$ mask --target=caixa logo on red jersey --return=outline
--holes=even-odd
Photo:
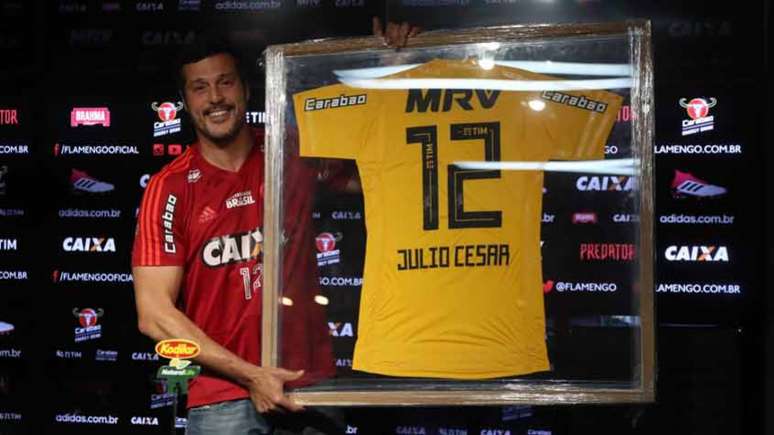
[[[217,267],[233,263],[259,258],[262,252],[263,237],[259,227],[254,230],[249,232],[216,237],[206,242],[202,250],[201,257],[205,265],[212,267]]]
[[[336,249],[336,242],[340,241],[343,237],[341,233],[336,233],[335,235],[329,232],[322,232],[314,239],[318,253],[317,254],[318,267],[339,263],[340,261],[340,250]]]
[[[78,309],[80,308],[73,308],[72,313],[78,320],[80,327],[74,328],[75,342],[79,342],[96,339],[100,338],[102,326],[97,324],[99,318],[104,315],[104,310],[100,308],[96,309],[88,308]]]
[[[694,98],[689,101],[685,98],[679,99],[679,106],[685,109],[690,119],[682,119],[682,135],[684,136],[712,130],[714,129],[714,116],[708,116],[710,108],[713,108],[717,103],[717,98],[711,98],[707,99],[701,98]]]
[[[177,112],[183,109],[183,103],[178,101],[177,103],[167,102],[163,102],[160,104],[154,101],[151,105],[151,108],[157,113],[160,121],[154,122],[154,132],[153,136],[156,137],[177,133],[181,131],[181,120],[177,118]]]

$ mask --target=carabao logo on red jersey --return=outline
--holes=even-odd
[[[164,251],[167,253],[176,253],[176,245],[174,235],[174,219],[177,201],[177,197],[169,193],[164,210],[162,210],[161,219],[164,232]]]
[[[213,238],[206,242],[202,250],[201,257],[205,265],[212,267],[217,267],[233,263],[245,261],[259,257],[262,251],[263,237],[259,227],[254,230],[249,232],[226,235]]]

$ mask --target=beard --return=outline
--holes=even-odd
[[[208,126],[204,117],[197,119],[194,120],[194,126],[197,132],[214,144],[219,147],[225,147],[234,141],[246,123],[244,115],[242,116],[235,116],[232,126],[224,132],[213,132]],[[210,112],[221,108],[215,108],[209,109],[204,113],[205,117]],[[234,106],[225,108],[228,110],[234,109]]]

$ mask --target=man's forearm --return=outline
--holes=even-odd
[[[174,338],[180,338],[194,341],[200,346],[201,352],[194,360],[198,363],[231,379],[241,385],[246,386],[252,380],[250,373],[261,368],[246,361],[213,340],[208,336],[182,312],[174,307],[168,307],[156,311],[140,321],[140,329],[142,333],[157,341]]]

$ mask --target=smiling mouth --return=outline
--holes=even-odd
[[[218,108],[220,109],[211,110],[205,113],[206,118],[217,122],[225,120],[230,114],[232,109],[230,108]]]

